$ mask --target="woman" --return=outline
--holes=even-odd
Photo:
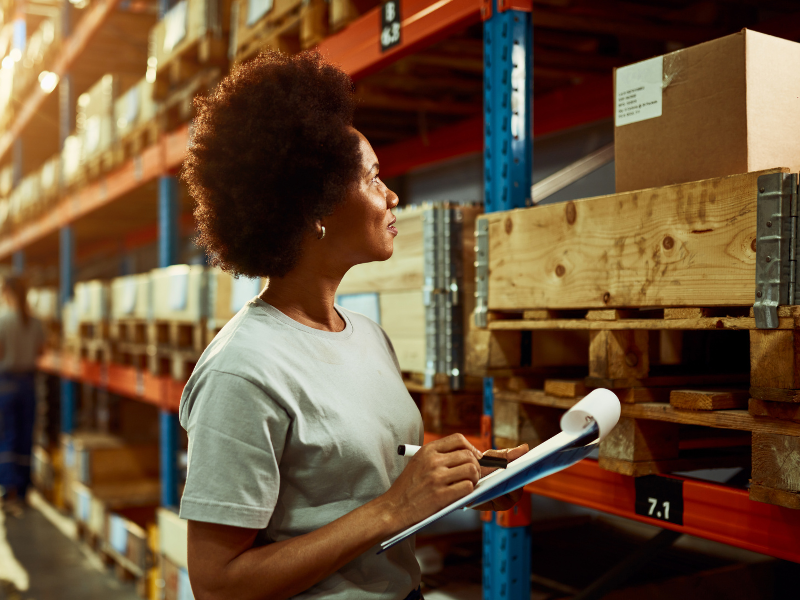
[[[30,482],[30,465],[35,409],[34,374],[37,358],[44,348],[44,333],[41,323],[30,315],[27,299],[27,287],[20,277],[8,277],[3,281],[2,292],[5,308],[0,315],[0,417],[2,421],[0,429],[0,484],[3,488],[6,509],[18,510],[25,498]]]
[[[392,345],[378,324],[333,304],[337,288],[347,270],[358,263],[386,260],[392,255],[398,197],[380,181],[378,161],[368,141],[352,127],[354,104],[351,79],[313,52],[290,57],[271,51],[235,68],[207,98],[196,101],[198,110],[183,176],[195,200],[200,240],[214,263],[237,275],[270,277],[270,285],[223,328],[201,358],[183,393],[179,417],[189,436],[189,467],[180,515],[189,520],[189,574],[197,600],[305,598],[388,599],[421,598],[413,538],[378,556],[377,544],[470,492],[481,474],[480,453],[458,434],[427,445],[410,460],[396,455],[399,443],[422,444],[422,419],[403,383]],[[494,508],[508,509],[518,497],[495,500]],[[528,450],[522,446],[507,453],[513,459]]]

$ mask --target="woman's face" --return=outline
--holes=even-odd
[[[343,203],[339,205],[331,216],[324,219],[322,223],[326,228],[326,239],[319,243],[328,241],[334,251],[351,265],[374,261],[384,261],[392,256],[394,237],[399,233],[394,226],[396,219],[391,211],[399,202],[398,196],[386,187],[379,177],[379,165],[375,153],[367,139],[360,133],[356,131],[360,141],[360,151],[362,159],[359,177]]]

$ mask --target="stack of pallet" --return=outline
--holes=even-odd
[[[148,324],[152,317],[151,281],[149,273],[115,278],[110,283],[111,302],[109,327],[111,340],[114,344],[113,362],[128,366],[135,366],[140,369],[147,369],[148,343]]]
[[[242,277],[236,278],[218,268],[208,269],[207,275],[208,279],[208,313],[206,341],[210,342],[224,325],[248,302],[260,294],[268,282],[265,278],[250,279]]]
[[[206,346],[206,338],[208,307],[206,267],[202,266],[177,265],[150,272],[152,301],[152,319],[148,324],[148,349],[150,371],[157,375],[170,375],[177,380],[186,380]]]
[[[195,96],[211,88],[220,78],[228,65],[228,34],[230,27],[230,0],[215,2],[211,0],[182,0],[171,8],[152,30],[150,34],[147,68],[147,80],[153,83],[153,97],[161,103],[159,120],[161,129],[167,131],[191,120],[193,113],[192,101]]]
[[[182,600],[193,597],[188,576],[188,559],[187,522],[170,509],[158,508],[159,549],[158,558],[163,584],[163,600]]]
[[[95,362],[107,363],[111,360],[112,348],[109,333],[109,311],[110,307],[109,288],[108,284],[103,281],[95,280],[76,284],[75,289],[75,296],[72,304],[73,318],[77,324],[80,357]]]
[[[497,445],[536,444],[558,431],[558,416],[594,386],[613,389],[624,403],[619,425],[599,446],[600,467],[633,476],[735,466],[752,467],[751,498],[800,509],[800,488],[783,465],[800,457],[800,418],[794,407],[800,397],[796,371],[798,313],[791,298],[764,307],[758,300],[767,296],[770,283],[758,277],[757,263],[782,262],[782,257],[759,239],[759,222],[779,228],[785,223],[787,263],[791,216],[770,212],[769,202],[783,192],[787,208],[796,189],[796,178],[779,169],[534,208],[490,214],[480,219],[477,229],[482,256],[477,277],[486,279],[485,312],[486,344],[473,348],[472,367],[495,377],[494,435]],[[584,376],[565,380],[569,370]]]
[[[143,78],[123,93],[119,94],[114,103],[115,147],[115,163],[118,164],[141,153],[144,148],[156,143],[158,136],[158,125],[156,120],[157,104],[153,97],[153,83]]]
[[[453,431],[473,433],[479,429],[482,410],[481,380],[464,376],[464,347],[470,327],[469,320],[474,304],[474,222],[483,209],[477,206],[441,203],[416,206],[396,211],[399,234],[395,239],[393,256],[387,261],[359,265],[351,269],[342,280],[337,301],[343,306],[369,316],[383,327],[392,341],[408,388],[420,406],[427,431],[442,433]]]
[[[133,82],[131,78],[118,74],[106,74],[102,78],[77,100],[78,110],[76,121],[76,129],[81,139],[81,167],[87,180],[91,180],[114,167],[116,163],[114,150],[116,139],[117,124],[115,120],[115,104],[123,89],[129,88]]]
[[[39,287],[37,288],[31,288],[28,292],[27,301],[33,316],[40,320],[45,332],[45,344],[48,349],[59,349],[61,346],[61,321],[58,309],[58,290],[53,287]]]
[[[316,44],[327,35],[328,4],[324,1],[282,0],[238,0],[234,3],[232,11],[234,28],[232,35],[232,52],[237,62],[245,61],[254,56],[263,49],[270,48],[288,53],[295,53]]]

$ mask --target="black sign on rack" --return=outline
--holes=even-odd
[[[635,513],[644,516],[676,524],[683,525],[684,504],[683,499],[683,480],[654,475],[635,478]]]
[[[381,50],[385,51],[399,44],[400,40],[401,19],[400,16],[400,4],[399,0],[388,0],[382,5],[381,30],[381,34],[380,38]]]

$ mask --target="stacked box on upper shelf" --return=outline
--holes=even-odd
[[[148,324],[152,319],[151,275],[147,273],[143,274],[125,276],[113,279],[110,284],[111,301],[110,324],[110,336],[114,344],[114,361],[124,365],[133,365],[143,369],[147,366]]]
[[[93,86],[77,99],[78,111],[76,122],[76,128],[81,140],[81,163],[85,169],[86,176],[91,179],[112,168],[115,163],[115,157],[111,151],[116,139],[116,128],[114,104],[121,90],[131,83],[131,78],[115,74],[106,74]]]
[[[28,293],[27,299],[32,315],[41,321],[45,330],[46,344],[49,348],[56,349],[60,347],[61,335],[61,329],[60,316],[58,310],[58,292],[56,288],[50,287],[44,287],[40,288],[31,288]]]
[[[159,375],[171,374],[175,378],[181,380],[186,379],[206,345],[206,325],[208,314],[208,295],[207,274],[205,266],[176,265],[152,271],[151,276],[153,311],[153,319],[149,326],[148,341],[150,348],[150,370]]]
[[[153,97],[153,83],[144,78],[119,95],[114,103],[114,123],[119,154],[118,161],[137,155],[146,147],[157,142],[158,130],[156,119],[157,111],[157,105]]]
[[[232,35],[231,53],[238,63],[248,59],[261,50],[267,47],[289,53],[294,53],[318,43],[327,33],[328,6],[324,1],[280,0],[236,0],[232,11],[234,28]]]
[[[217,268],[208,270],[208,302],[209,307],[208,324],[209,340],[249,301],[260,294],[266,284],[266,279],[262,278],[250,279],[242,277],[237,278]]]
[[[478,206],[441,203],[409,207],[396,211],[399,234],[394,241],[394,254],[389,260],[354,266],[344,277],[339,288],[337,300],[341,305],[369,316],[383,327],[392,341],[409,390],[419,396],[428,429],[432,431],[477,427],[480,416],[480,383],[464,376],[464,345],[474,304],[474,222],[483,209]],[[468,389],[456,399],[450,392]]]
[[[170,9],[162,20],[158,22],[150,33],[148,65],[148,79],[154,83],[153,96],[159,100],[165,99],[172,93],[184,86],[205,69],[225,67],[227,62],[228,36],[230,25],[230,0],[215,2],[208,0],[181,0]]]
[[[109,339],[109,325],[110,303],[109,285],[106,281],[94,280],[76,284],[75,289],[73,309],[75,313],[80,341],[80,357],[99,362],[109,361],[111,357],[111,345]]]

